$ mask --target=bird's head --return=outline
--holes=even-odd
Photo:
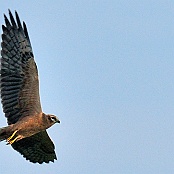
[[[47,115],[46,115],[48,120],[50,123],[52,125],[56,123],[60,123],[60,120],[58,119],[59,118],[54,115],[49,114]]]

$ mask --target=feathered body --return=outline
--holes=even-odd
[[[14,124],[10,124],[10,125],[6,127],[0,128],[0,141],[2,141],[8,139],[13,133],[13,132],[17,130],[16,134],[15,135],[16,137],[19,136],[19,139],[16,140],[16,142],[24,138],[29,137],[33,135],[42,131],[44,131],[48,128],[52,126],[56,121],[59,122],[54,115],[47,115],[43,113],[41,113],[37,115],[30,117],[32,116],[27,116],[23,118]],[[55,122],[53,119],[53,117],[55,117]],[[33,123],[33,119],[35,120]]]
[[[34,163],[40,163],[52,161],[53,162],[57,158],[55,152],[55,148],[53,143],[47,133],[46,129],[53,125],[55,123],[60,122],[56,116],[52,115],[43,114],[40,102],[39,89],[39,83],[38,72],[33,53],[26,25],[25,23],[21,24],[18,14],[15,11],[16,21],[9,10],[10,21],[4,14],[5,24],[6,25],[2,25],[3,34],[2,35],[1,51],[0,72],[0,80],[1,100],[4,112],[9,126],[0,129],[0,141],[5,140],[16,150],[22,154],[26,159]]]

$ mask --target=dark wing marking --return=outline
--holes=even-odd
[[[12,144],[12,147],[20,153],[28,160],[34,163],[40,163],[40,164],[44,162],[47,163],[50,161],[54,162],[54,158],[56,160],[57,158],[54,150],[55,148],[53,143],[48,135],[46,131],[42,131],[30,137],[26,138],[23,139],[19,141]]]
[[[1,74],[0,79],[1,95],[3,110],[8,121],[8,124],[12,124],[17,122],[20,118],[25,116],[32,115],[42,112],[40,103],[39,90],[39,84],[37,68],[35,63],[33,54],[27,30],[25,23],[23,23],[23,28],[22,26],[17,12],[15,12],[16,18],[17,23],[9,10],[10,22],[4,14],[5,22],[6,26],[2,25],[3,32],[2,37],[2,41],[1,46],[2,44],[1,57]]]

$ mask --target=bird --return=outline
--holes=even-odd
[[[20,153],[25,158],[31,162],[40,164],[45,163],[54,162],[57,158],[55,151],[55,146],[48,134],[46,130],[47,129],[56,123],[61,123],[58,117],[52,114],[45,114],[42,110],[40,101],[39,88],[39,82],[38,71],[37,66],[35,61],[29,36],[25,22],[21,23],[18,13],[15,10],[15,18],[9,9],[9,18],[4,14],[5,23],[2,27],[1,57],[0,58],[0,92],[1,100],[3,111],[7,120],[8,125],[4,127],[0,128],[0,141],[6,141],[12,148]]]

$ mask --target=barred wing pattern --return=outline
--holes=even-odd
[[[48,135],[46,131],[45,131],[38,133],[32,136],[21,140],[13,144],[12,145],[13,148],[19,152],[28,160],[30,160],[30,162],[37,163],[37,162],[41,164],[41,163],[46,162],[44,163],[49,163],[49,161],[55,162],[54,161],[54,159],[57,159],[56,155],[54,151],[54,145]]]
[[[10,22],[4,14],[5,22],[6,26],[2,25],[3,32],[2,36],[2,40],[1,47],[2,45],[1,56],[1,74],[0,78],[1,96],[3,108],[4,113],[7,118],[8,124],[13,124],[17,122],[21,118],[27,116],[31,116],[42,112],[40,101],[39,92],[39,84],[37,67],[35,62],[29,37],[28,33],[27,28],[23,21],[23,27],[16,11],[15,13],[16,17],[16,22],[12,14],[9,9]],[[53,161],[56,157],[54,150],[54,145],[50,139],[46,131],[45,131],[24,139],[13,144],[12,143],[12,147],[19,152],[27,159],[33,162],[40,162],[38,163]],[[45,144],[49,146],[44,150],[43,148]]]
[[[27,30],[25,23],[23,29],[17,13],[16,11],[16,15],[17,25],[10,11],[10,14],[11,24],[5,15],[5,19],[6,27],[2,25],[3,32],[2,36],[1,65],[1,94],[3,109],[4,112],[9,124],[17,122],[19,118],[25,116],[32,115],[42,112],[41,108],[39,96],[39,89],[38,91],[39,86],[37,69],[34,60],[31,46]]]

